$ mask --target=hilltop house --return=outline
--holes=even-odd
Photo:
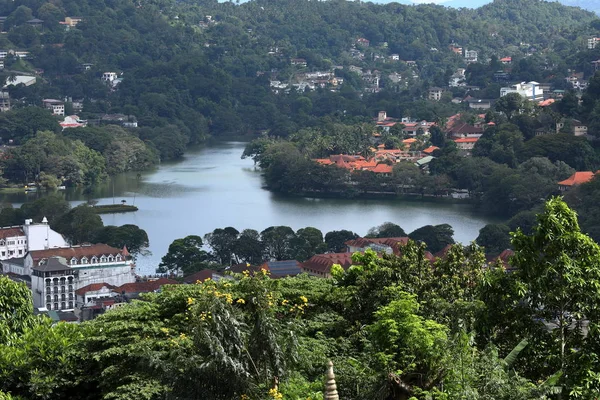
[[[443,89],[438,87],[431,87],[428,92],[428,99],[430,100],[439,101],[441,98],[443,93]]]
[[[45,99],[43,100],[42,100],[44,108],[45,108],[51,111],[53,115],[64,116],[65,114],[65,105],[64,101],[53,99]]]
[[[570,189],[575,186],[586,183],[590,182],[594,178],[597,173],[590,171],[579,171],[576,172],[568,178],[562,181],[558,182],[559,190],[564,192]]]
[[[513,93],[517,93],[525,99],[533,101],[540,101],[544,99],[544,90],[541,88],[539,82],[531,81],[527,83],[523,82],[506,87],[502,87],[500,90],[500,97],[506,96],[508,94]]]

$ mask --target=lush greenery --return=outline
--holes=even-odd
[[[62,234],[70,243],[75,245],[85,243],[104,243],[120,249],[126,246],[132,255],[142,254],[148,251],[149,241],[147,233],[135,225],[128,224],[118,227],[109,225],[105,226],[95,207],[85,204],[72,208],[69,203],[60,194],[52,194],[31,202],[25,203],[18,208],[14,208],[10,204],[2,206],[0,210],[0,226],[11,226],[22,225],[25,219],[31,219],[38,224],[45,217],[48,221],[51,228]]]
[[[0,277],[0,291],[4,313],[0,313],[0,390],[21,398],[86,399],[179,399],[200,397],[208,399],[322,399],[326,360],[333,360],[340,397],[347,399],[553,399],[594,399],[598,392],[598,343],[600,264],[600,246],[580,232],[575,213],[558,197],[547,202],[530,236],[518,231],[511,235],[516,256],[509,262],[514,272],[506,273],[504,264],[484,266],[484,255],[476,245],[452,247],[446,256],[432,263],[425,257],[425,247],[410,241],[398,256],[386,255],[380,258],[372,251],[354,255],[355,267],[333,269],[333,279],[325,280],[307,276],[271,280],[267,272],[189,285],[172,285],[80,325],[53,324],[32,315],[30,294],[25,286]]]

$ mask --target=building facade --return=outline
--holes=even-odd
[[[532,81],[527,83],[523,82],[513,85],[509,87],[502,87],[500,90],[500,97],[506,96],[507,94],[514,93],[518,93],[522,97],[529,100],[534,101],[540,101],[544,99],[544,90],[539,86],[541,85],[537,82]]]

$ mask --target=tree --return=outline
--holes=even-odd
[[[221,265],[227,265],[232,263],[235,245],[239,235],[239,231],[232,227],[227,227],[222,229],[218,228],[211,233],[205,235],[204,240],[207,245],[211,247],[215,257]]]
[[[339,231],[334,231],[328,232],[325,236],[325,242],[327,246],[327,251],[332,252],[341,252],[345,251],[346,247],[344,243],[349,240],[355,239],[359,237],[356,233],[346,230],[341,230]]]
[[[510,93],[501,97],[496,101],[495,107],[496,111],[504,113],[510,121],[515,113],[519,113],[524,106],[524,101],[520,94],[516,93]]]
[[[368,238],[378,238],[401,237],[406,237],[407,235],[403,229],[400,226],[390,222],[386,222],[381,225],[371,228],[369,230],[366,236]]]
[[[292,242],[296,235],[290,227],[286,226],[274,226],[263,230],[260,234],[263,245],[265,249],[265,254],[268,259],[281,260],[290,259],[292,255],[291,252],[292,251],[291,246]]]
[[[531,235],[526,235],[518,229],[513,235],[513,245],[516,252],[511,264],[516,268],[516,276],[523,286],[523,299],[527,304],[537,325],[544,324],[546,329],[538,330],[537,340],[545,340],[547,344],[542,348],[550,367],[564,372],[562,380],[567,387],[567,394],[573,385],[578,385],[582,382],[572,381],[577,376],[581,377],[588,372],[580,370],[582,359],[586,359],[592,353],[596,343],[596,332],[586,336],[582,334],[584,320],[590,326],[596,326],[600,321],[598,310],[600,306],[600,294],[597,289],[600,284],[600,247],[586,235],[581,233],[576,215],[560,197],[554,197],[546,203],[543,213],[538,216],[538,224]],[[586,349],[590,345],[590,353],[586,354]],[[594,373],[600,372],[596,365]]]
[[[176,273],[181,272],[185,275],[190,274],[205,269],[207,265],[208,255],[203,249],[203,240],[198,236],[191,235],[184,238],[174,240],[169,247],[167,254],[163,257],[156,272],[163,273]]]
[[[326,249],[326,245],[323,240],[322,232],[316,228],[312,227],[305,228],[302,228],[297,230],[295,237],[291,242],[292,251],[295,253],[292,258],[299,261],[304,261],[316,254],[323,253]]]
[[[433,145],[442,148],[446,143],[446,136],[444,132],[436,125],[435,125],[430,128],[430,133],[431,135],[430,140],[432,144]]]
[[[33,302],[31,292],[24,283],[18,283],[5,276],[0,276],[0,345],[9,345],[15,341],[25,330],[34,326],[36,320],[33,315]]]
[[[453,237],[454,232],[451,226],[447,224],[434,225],[436,226],[427,225],[417,229],[409,234],[408,237],[413,240],[424,242],[431,253],[435,253],[443,249],[447,246],[455,243]]]
[[[41,222],[44,217],[46,217],[51,225],[70,210],[70,204],[59,194],[50,194],[52,195],[45,196],[32,202],[27,202],[22,205],[21,209],[25,217],[29,219],[32,219],[37,222]]]
[[[72,209],[68,212],[60,217],[53,225],[58,232],[64,235],[67,240],[72,244],[88,243],[93,242],[99,232],[104,226],[101,218],[92,207],[86,204],[82,204]]]
[[[96,232],[94,241],[97,243],[104,243],[119,249],[126,247],[130,254],[134,257],[139,254],[144,255],[148,253],[149,240],[146,231],[133,224],[128,224],[120,226],[105,226]]]
[[[260,239],[260,235],[256,230],[250,229],[245,229],[240,234],[234,245],[234,252],[240,261],[256,265],[260,264],[263,261],[264,247]]]
[[[497,255],[506,249],[510,248],[510,230],[507,225],[501,224],[488,224],[479,230],[479,234],[476,240],[477,244],[485,248],[486,254]]]

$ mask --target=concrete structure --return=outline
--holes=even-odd
[[[468,100],[469,108],[473,109],[486,110],[491,108],[491,100],[483,99],[477,99],[473,98]]]
[[[0,112],[5,112],[10,110],[11,109],[10,96],[8,91],[0,90]]]
[[[369,249],[371,249],[379,253],[392,254],[399,254],[400,247],[406,245],[408,242],[408,237],[398,237],[394,238],[360,238],[349,240],[344,243],[347,247],[347,252],[351,253],[358,252],[363,252]]]
[[[473,50],[465,50],[464,54],[464,58],[467,63],[476,63],[478,60],[478,55],[477,51]]]
[[[69,128],[87,127],[87,120],[82,120],[76,115],[72,115],[70,116],[66,116],[63,121],[59,123],[63,130]]]
[[[73,310],[75,306],[75,286],[76,272],[70,267],[65,259],[61,257],[51,257],[42,261],[31,268],[31,285],[34,307],[50,310]]]
[[[587,41],[587,48],[590,49],[595,49],[598,44],[599,42],[600,44],[600,38],[596,37],[592,37],[594,38],[589,38]]]
[[[110,82],[112,83],[116,78],[117,80],[118,75],[116,72],[104,72],[101,79],[105,82]]]
[[[28,252],[48,249],[68,247],[69,245],[61,234],[51,229],[46,218],[44,217],[41,223],[35,223],[30,219],[26,220],[22,227],[27,239],[27,250]]]
[[[502,97],[508,94],[513,93],[517,93],[525,99],[533,101],[539,101],[544,100],[544,92],[539,83],[534,81],[532,81],[527,83],[523,82],[513,85],[509,87],[502,87],[500,90],[500,96]]]
[[[75,306],[79,308],[89,305],[97,300],[110,298],[118,296],[116,295],[118,294],[114,292],[115,286],[103,282],[101,283],[96,283],[85,286],[75,290]]]
[[[457,144],[458,149],[466,151],[471,151],[474,147],[479,138],[477,137],[463,137],[465,138],[460,138],[453,141]]]
[[[428,94],[428,99],[431,100],[438,101],[441,99],[443,91],[444,90],[438,87],[433,87],[429,89]]]
[[[65,114],[65,104],[63,101],[54,99],[44,99],[43,102],[44,108],[45,108],[51,111],[53,115],[64,116]]]
[[[135,282],[134,265],[126,249],[120,250],[104,244],[95,244],[33,251],[29,252],[24,260],[24,274],[32,276],[32,290],[35,307],[45,307],[48,302],[47,278],[46,273],[50,273],[51,277],[56,277],[60,283],[62,295],[64,289],[64,293],[73,293],[73,297],[67,296],[63,307],[63,297],[59,297],[58,309],[72,309],[75,304],[75,290],[93,284],[99,283],[118,286]],[[55,309],[56,303],[55,299],[51,297],[52,309]],[[63,288],[65,282],[73,286]],[[54,281],[52,287],[59,284]],[[52,289],[52,296],[56,292]]]
[[[6,260],[12,258],[20,258],[24,257],[27,251],[27,237],[22,227],[19,226],[0,228],[0,260]]]
[[[36,83],[36,77],[32,76],[18,75],[12,78],[7,78],[4,87],[7,87],[11,85],[18,86],[16,85],[22,84],[26,86],[29,86],[35,83]]]

